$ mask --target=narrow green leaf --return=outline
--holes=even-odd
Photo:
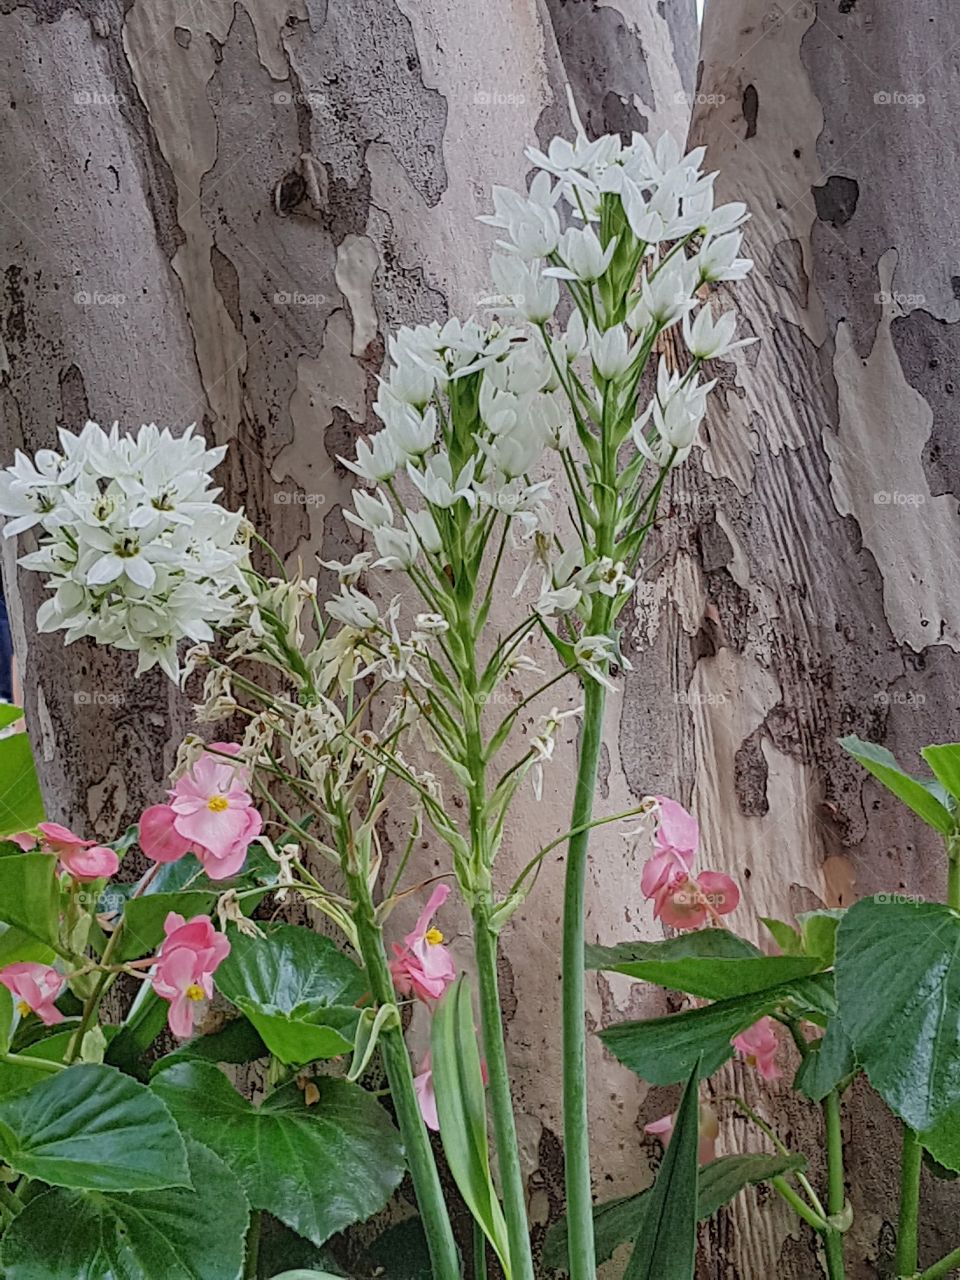
[[[242,1270],[249,1209],[241,1187],[224,1162],[196,1142],[186,1143],[191,1186],[120,1194],[53,1189],[32,1198],[7,1230],[0,1245],[0,1262],[5,1280],[238,1280]]]
[[[938,903],[890,902],[867,898],[851,906],[840,925],[837,937],[836,977],[840,1016],[855,1053],[871,1083],[892,1110],[917,1132],[931,1128],[946,1111],[960,1102],[960,914]]]
[[[941,784],[955,800],[960,800],[960,743],[952,743],[927,746],[921,750],[921,754]]]
[[[0,1101],[0,1157],[21,1174],[59,1186],[102,1191],[130,1191],[189,1185],[183,1142],[166,1106],[143,1085],[107,1066],[90,1064],[70,1067],[44,1079],[28,1091]]]
[[[318,1077],[314,1082],[320,1098],[309,1107],[294,1080],[271,1093],[257,1107],[246,1100],[215,1065],[196,1061],[179,1063],[158,1072],[150,1086],[169,1107],[183,1132],[208,1146],[224,1159],[239,1179],[252,1206],[269,1212],[317,1246],[336,1232],[381,1210],[402,1178],[404,1167],[401,1141],[382,1106],[364,1090],[339,1080]]]
[[[755,993],[813,973],[822,967],[819,960],[804,956],[765,956],[750,943],[723,929],[706,929],[656,942],[637,941],[608,947],[590,946],[586,948],[587,968],[614,971],[670,989],[708,999],[719,1000]]]
[[[44,819],[45,811],[36,772],[30,740],[24,731],[0,739],[0,836],[12,835],[34,827]]]
[[[800,935],[795,928],[787,923],[774,918],[760,917],[761,921],[765,926],[772,936],[784,955],[804,955],[802,941]]]
[[[943,834],[948,835],[953,831],[955,823],[954,818],[948,808],[935,797],[925,783],[902,770],[893,755],[885,748],[852,735],[839,740],[841,746],[886,787],[929,825]]]
[[[624,1275],[624,1280],[691,1280],[695,1264],[699,1174],[698,1163],[699,1124],[698,1085],[700,1070],[697,1062],[690,1076],[677,1112],[675,1126],[654,1184],[646,1197],[643,1215],[633,1252]]]
[[[748,1185],[756,1185],[788,1172],[804,1170],[806,1163],[801,1155],[773,1155],[752,1153],[717,1158],[700,1169],[698,1215],[701,1220],[707,1219]]]
[[[509,1274],[509,1248],[505,1222],[490,1172],[483,1080],[469,988],[466,978],[461,976],[448,990],[434,1014],[431,1041],[431,1060],[442,1144],[452,1176],[464,1200]]]

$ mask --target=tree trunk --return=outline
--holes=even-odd
[[[6,190],[0,208],[4,284],[0,376],[1,455],[51,444],[56,424],[198,421],[207,433],[231,444],[226,491],[282,553],[310,568],[316,553],[335,558],[350,542],[338,510],[350,493],[350,477],[335,460],[368,425],[387,333],[398,325],[471,312],[488,292],[489,237],[473,220],[491,207],[491,183],[522,184],[526,167],[521,148],[570,127],[563,85],[569,79],[589,129],[685,132],[697,41],[692,0],[655,6],[636,0],[513,0],[497,9],[451,0],[322,2],[318,0],[103,3],[26,0],[0,14]],[[159,796],[190,713],[185,700],[156,672],[136,682],[131,661],[83,642],[64,651],[60,635],[37,637],[32,622],[43,591],[35,575],[22,575],[17,631],[28,709],[51,816],[110,839]],[[561,1209],[558,964],[562,867],[545,872],[534,899],[505,938],[502,976],[534,1220],[541,1225]],[[601,1194],[637,1187],[641,1084],[602,1056],[594,1049],[597,1177]],[[541,807],[528,800],[503,859],[503,885],[566,820],[570,747]],[[632,878],[593,889],[593,926],[623,933],[623,902],[639,898]]]
[[[719,368],[724,387],[709,411],[701,463],[676,472],[660,545],[667,558],[651,571],[634,630],[636,673],[629,679],[619,740],[628,778],[636,789],[663,789],[689,799],[704,828],[705,862],[738,876],[747,889],[735,925],[892,890],[944,898],[945,866],[938,839],[843,755],[835,740],[850,731],[889,746],[907,767],[917,767],[919,746],[960,737],[960,587],[956,559],[960,473],[952,420],[960,289],[954,260],[960,232],[956,158],[942,146],[960,105],[951,7],[943,0],[913,10],[886,0],[869,5],[734,0],[707,5],[691,143],[706,143],[708,166],[720,170],[718,199],[746,199],[753,212],[746,243],[757,269],[732,300],[759,342]],[[899,1134],[876,1096],[859,1087],[847,1111],[848,1189],[855,1217],[848,1244],[851,1277],[886,1275],[896,1211]],[[749,1192],[705,1231],[700,1276],[803,1280],[820,1273],[805,1231],[776,1203]],[[721,1078],[719,1092],[745,1093],[817,1167],[823,1139],[819,1121],[738,1066]],[[924,1177],[922,1253],[927,1265],[956,1244],[958,1186]],[[749,1140],[740,1122],[725,1127],[726,1152]]]

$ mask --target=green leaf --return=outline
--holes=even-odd
[[[954,829],[954,818],[947,807],[933,794],[925,782],[912,776],[901,769],[892,753],[879,745],[866,742],[853,735],[838,740],[841,746],[886,787],[929,825],[944,835],[949,835]]]
[[[960,800],[960,743],[927,746],[920,751],[922,756],[946,791],[956,800]]]
[[[635,1245],[624,1275],[624,1280],[692,1280],[695,1265],[699,1170],[698,1165],[699,1121],[698,1086],[701,1064],[695,1063],[676,1114],[675,1126],[653,1186],[645,1198],[643,1215]]]
[[[0,1062],[0,1098],[24,1092],[35,1085],[51,1078],[50,1072],[30,1065],[30,1059],[63,1063],[73,1041],[75,1031],[79,1024],[78,1019],[75,1025],[56,1031],[30,1043],[8,1060]],[[116,1032],[116,1027],[105,1027],[104,1033],[108,1039]]]
[[[699,1057],[703,1077],[710,1075],[733,1054],[732,1038],[778,1008],[798,1002],[803,1005],[821,995],[818,984],[808,979],[658,1018],[614,1024],[598,1033],[604,1044],[620,1061],[642,1078],[654,1084],[671,1084],[686,1079]]]
[[[164,938],[164,922],[169,912],[176,912],[188,919],[195,915],[207,914],[216,902],[216,891],[190,890],[188,891],[146,894],[129,900],[124,906],[122,932],[113,958],[118,962],[136,959],[148,955],[157,948]]]
[[[937,903],[885,902],[868,897],[848,909],[837,935],[836,974],[840,1016],[855,1053],[875,1090],[911,1128],[920,1131],[930,1128],[943,1113],[960,1101],[960,915]]]
[[[56,859],[49,854],[19,852],[0,858],[0,920],[46,944],[58,943],[59,891],[56,875]]]
[[[610,970],[703,998],[718,1000],[754,993],[812,973],[822,967],[818,960],[805,957],[765,956],[753,945],[724,929],[708,929],[675,936],[665,941],[623,943],[610,947],[586,946],[586,964],[588,968]]]
[[[24,716],[24,712],[23,708],[12,704],[0,704],[0,730],[5,729]]]
[[[960,1101],[941,1114],[932,1126],[918,1135],[925,1148],[939,1165],[954,1173],[960,1172]]]
[[[856,1070],[856,1061],[852,1046],[839,1018],[834,1018],[829,1022],[825,1035],[810,1045],[808,1052],[797,1071],[794,1082],[795,1089],[811,1101],[820,1102],[843,1080]]]
[[[12,835],[34,827],[44,819],[45,813],[30,742],[26,732],[17,732],[0,740],[0,825],[0,836]]]
[[[273,1279],[276,1280],[343,1280],[343,1278],[337,1276],[332,1273],[324,1271],[298,1269],[285,1272]]]
[[[483,1079],[469,987],[462,975],[448,990],[434,1014],[431,1041],[431,1060],[442,1144],[452,1176],[471,1213],[508,1271],[509,1246],[504,1218],[490,1172]]]
[[[808,955],[818,957],[825,966],[832,966],[835,960],[836,938],[837,928],[845,913],[846,908],[825,908],[799,914],[797,918],[801,928],[801,935],[804,951]]]
[[[48,964],[54,960],[55,953],[48,943],[36,938],[20,929],[0,922],[0,969],[12,963],[27,961]]]
[[[90,1064],[70,1067],[46,1078],[24,1093],[0,1101],[0,1157],[20,1173],[58,1186],[105,1191],[153,1190],[164,1187],[189,1185],[182,1139],[165,1105],[144,1086],[107,1066]]]
[[[7,1230],[0,1246],[0,1262],[5,1280],[238,1280],[242,1269],[249,1210],[241,1186],[222,1160],[195,1142],[186,1143],[192,1186],[119,1194],[54,1189],[32,1198]]]
[[[231,929],[231,953],[218,969],[216,980],[219,991],[249,1018],[272,1053],[286,1064],[297,1066],[350,1051],[359,1013],[355,1006],[369,990],[364,973],[331,939],[303,927],[280,924],[267,927],[265,938],[251,938]]]
[[[801,1155],[742,1154],[718,1158],[704,1166],[700,1171],[698,1215],[701,1220],[711,1217],[718,1209],[731,1200],[746,1186],[762,1183],[785,1173],[805,1169],[806,1162]]]
[[[719,1158],[700,1168],[697,1208],[697,1216],[700,1221],[707,1219],[746,1186],[766,1181],[780,1174],[806,1167],[804,1159],[798,1155],[754,1155],[750,1154]],[[633,1195],[621,1197],[595,1205],[593,1214],[596,1261],[597,1267],[609,1260],[620,1246],[634,1239],[640,1230],[649,1189]],[[565,1271],[567,1267],[567,1224],[565,1216],[548,1230],[542,1254],[543,1265],[549,1268]]]
[[[176,1064],[156,1074],[150,1087],[165,1101],[183,1131],[213,1149],[234,1171],[254,1208],[266,1210],[318,1246],[334,1233],[381,1210],[402,1178],[405,1166],[399,1136],[380,1104],[362,1089],[339,1080],[316,1078],[319,1100],[309,1108],[294,1081],[269,1094],[258,1107],[248,1102],[215,1066],[202,1062]]]
[[[772,936],[784,955],[804,955],[802,941],[800,935],[795,928],[787,923],[774,918],[760,917],[761,921],[765,926]]]
[[[105,1061],[128,1074],[145,1079],[150,1070],[144,1066],[141,1061],[144,1054],[166,1025],[168,1006],[153,990],[151,984],[143,982],[118,1033],[109,1046]]]

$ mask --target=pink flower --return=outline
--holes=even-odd
[[[439,1123],[431,1063],[431,1056],[429,1051],[422,1061],[413,1082],[422,1117],[427,1128],[439,1132]]]
[[[779,1043],[775,1022],[769,1017],[765,1016],[752,1026],[732,1039],[733,1046],[745,1059],[748,1063],[756,1068],[763,1080],[770,1081],[778,1079],[782,1074],[775,1061]]]
[[[171,791],[169,804],[152,806],[145,811],[140,820],[140,842],[144,855],[158,862],[173,862],[192,849],[212,881],[226,879],[238,872],[244,863],[249,845],[261,831],[262,821],[248,790],[248,770],[207,751],[188,773],[182,776]],[[234,755],[241,749],[235,744],[212,744],[217,752]]]
[[[89,848],[95,844],[93,840],[86,841],[80,838],[67,828],[55,822],[43,822],[38,824],[38,830],[41,834],[40,844],[43,851],[55,854],[59,857],[78,850]]]
[[[656,796],[658,819],[658,825],[654,840],[658,852],[671,851],[678,854],[689,854],[685,865],[690,866],[699,843],[699,826],[697,820],[679,803],[665,796]]]
[[[215,929],[209,917],[197,916],[188,921],[178,914],[170,911],[164,923],[165,938],[157,955],[157,963],[151,977],[153,989],[162,998],[169,1001],[168,1024],[172,1033],[181,1039],[192,1034],[196,1004],[213,996],[212,975],[231,950],[229,940]]]
[[[93,845],[92,847],[75,847],[60,854],[59,863],[61,868],[79,882],[86,883],[102,878],[110,877],[116,873],[119,867],[119,858],[115,851],[106,846]]]
[[[390,962],[390,968],[398,994],[405,996],[413,995],[426,1003],[439,999],[448,985],[456,979],[456,971],[451,954],[443,944],[443,934],[436,927],[429,927],[432,916],[446,900],[450,891],[446,884],[438,884],[432,893],[412,932],[405,936],[404,945],[393,944],[395,959]]]
[[[654,902],[654,915],[668,925],[681,930],[700,928],[710,919],[730,913],[739,905],[740,895],[736,883],[723,873],[705,871],[694,877],[689,876],[684,870],[673,875],[651,895]]]
[[[701,1103],[699,1107],[699,1135],[698,1158],[700,1164],[705,1164],[715,1159],[717,1138],[719,1133],[719,1120],[714,1110],[708,1103]],[[659,1138],[665,1147],[672,1136],[675,1120],[674,1115],[668,1114],[645,1126],[645,1132]]]
[[[38,839],[32,832],[22,832],[7,836],[6,839],[15,844],[23,851],[28,852],[33,850],[37,847]]]
[[[20,962],[8,965],[0,971],[0,983],[6,987],[16,999],[16,1007],[22,1016],[26,1016],[31,1012],[35,1013],[45,1025],[50,1026],[63,1022],[64,1016],[54,1005],[66,984],[66,978],[51,966],[30,962]]]

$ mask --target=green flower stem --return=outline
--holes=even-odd
[[[846,1202],[844,1180],[843,1143],[839,1094],[835,1089],[824,1099],[823,1106],[825,1120],[828,1178],[827,1209],[831,1219],[843,1214]],[[845,1276],[843,1231],[830,1224],[825,1236],[825,1245],[829,1280],[841,1280]]]
[[[408,1052],[399,1025],[382,1029],[379,1044],[430,1253],[434,1280],[459,1280],[461,1274],[459,1258],[428,1134],[419,1109]],[[354,905],[353,916],[360,951],[373,997],[379,1005],[397,1003],[380,928],[365,875],[348,873],[347,878]]]
[[[955,1270],[960,1268],[960,1246],[920,1274],[919,1280],[941,1280]]]
[[[564,1140],[570,1280],[592,1280],[596,1273],[588,1129],[585,1023],[585,980],[584,943],[585,878],[597,772],[601,750],[606,687],[592,679],[585,680],[584,714],[566,871],[563,918],[562,983],[563,1079]]]
[[[788,1204],[793,1208],[795,1212],[817,1232],[821,1234],[828,1230],[826,1222],[797,1194],[784,1177],[779,1175],[771,1179],[771,1185],[784,1200]]]
[[[946,840],[948,863],[947,903],[953,910],[960,910],[960,836],[954,834]]]
[[[482,1036],[489,1082],[488,1089],[512,1268],[512,1280],[534,1280],[522,1171],[520,1161],[503,1029],[497,970],[497,934],[490,926],[486,906],[480,903],[474,910],[474,940],[478,979]]]
[[[901,1181],[900,1204],[895,1261],[896,1276],[901,1277],[915,1277],[918,1266],[918,1229],[920,1178],[922,1163],[922,1147],[916,1133],[904,1125],[901,1161]]]

